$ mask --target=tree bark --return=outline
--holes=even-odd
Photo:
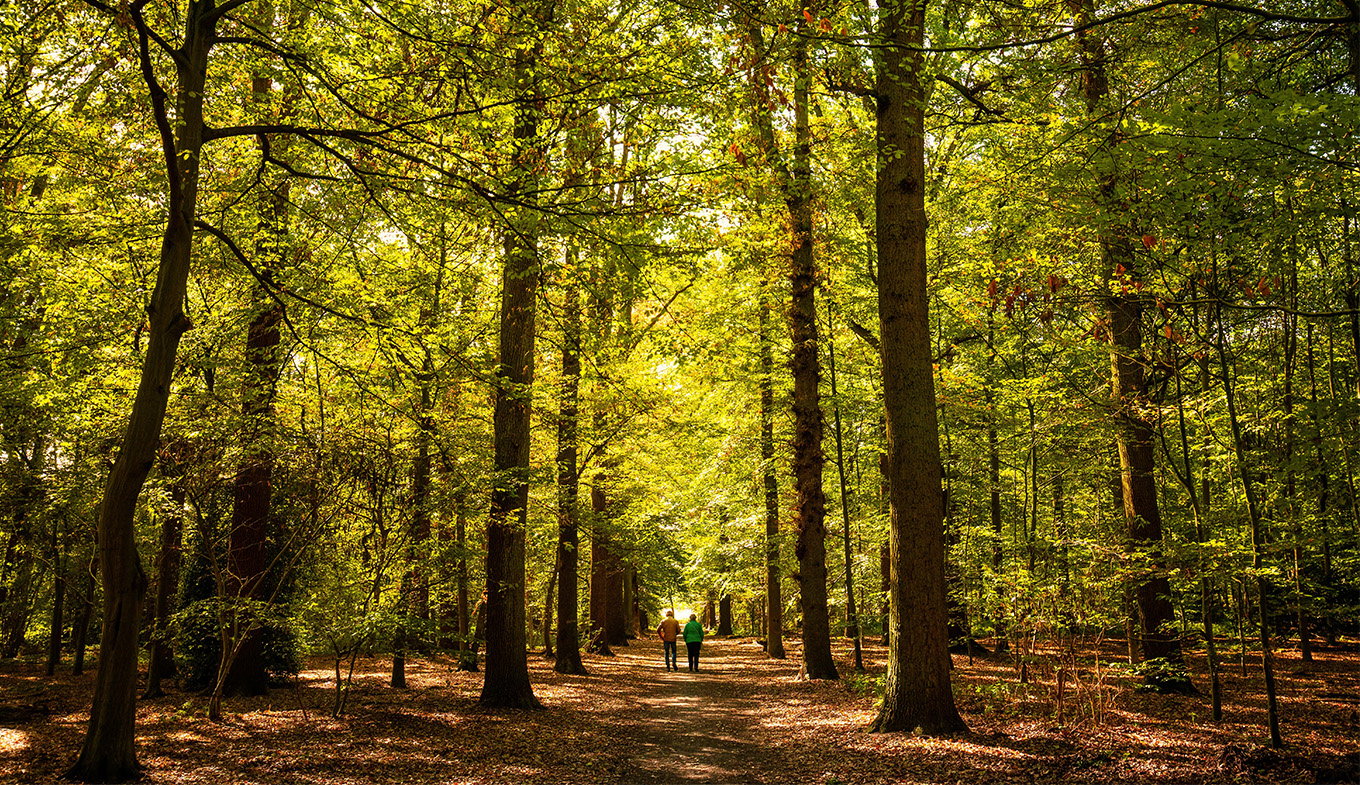
[[[83,675],[89,628],[92,619],[94,606],[94,596],[96,587],[97,559],[91,559],[89,563],[87,579],[80,616],[73,631],[73,656],[72,675],[77,676]]]
[[[760,454],[765,511],[766,625],[766,652],[772,659],[784,659],[786,655],[783,640],[783,630],[779,527],[779,495],[773,431],[774,407],[772,343],[768,285],[766,281],[762,286],[759,300],[760,386],[760,407],[761,421]]]
[[[1143,299],[1135,284],[1146,274],[1139,269],[1126,228],[1100,227],[1099,236],[1103,265],[1113,281],[1104,303],[1110,349],[1112,400],[1116,442],[1120,458],[1123,504],[1131,547],[1146,552],[1151,576],[1138,580],[1134,589],[1141,657],[1182,663],[1179,639],[1169,627],[1174,621],[1169,580],[1161,573],[1166,563],[1161,551],[1162,523],[1158,505],[1153,424],[1146,417],[1150,408],[1145,371],[1148,361],[1143,355]],[[1106,70],[1107,46],[1097,30],[1085,30],[1077,35],[1081,64],[1082,89],[1088,115],[1098,123],[1109,101],[1110,89]],[[1114,213],[1121,178],[1110,161],[1119,133],[1113,129],[1097,148],[1098,157],[1108,165],[1097,175],[1098,202]],[[1089,23],[1096,15],[1096,0],[1068,0],[1079,24]]]
[[[538,128],[540,97],[535,76],[542,44],[517,50],[513,59],[518,103],[515,108],[513,178],[508,187],[511,204],[505,208],[508,224],[504,230],[504,267],[500,321],[500,362],[497,370],[493,419],[496,479],[492,493],[487,528],[487,622],[485,679],[479,702],[486,707],[541,708],[529,682],[525,623],[526,533],[529,480],[531,397],[534,374],[535,302],[541,270],[538,255],[539,216],[536,209],[538,175],[542,154]],[[547,19],[535,19],[532,26],[540,29]]]
[[[813,254],[811,191],[811,135],[808,110],[810,73],[806,40],[810,33],[805,17],[798,19],[799,32],[793,37],[795,142],[793,164],[784,189],[789,214],[791,303],[788,316],[792,355],[794,433],[792,443],[795,498],[792,515],[796,535],[795,554],[799,562],[800,604],[803,617],[803,674],[810,679],[835,679],[839,677],[831,651],[827,593],[825,497],[822,481],[824,455],[822,450],[823,422],[819,391],[820,373],[815,298],[818,275]]]
[[[883,702],[870,730],[886,732],[907,730],[929,735],[967,731],[954,703],[950,684],[945,581],[942,480],[928,313],[924,152],[924,60],[920,48],[924,42],[925,0],[888,0],[880,6],[879,41],[883,44],[877,77],[877,169],[876,197],[880,338],[887,437],[887,473],[890,502],[889,548],[891,572],[889,653]]]
[[[203,130],[203,101],[207,67],[217,18],[210,3],[199,1],[188,5],[184,39],[178,50],[178,80],[174,118],[178,133],[172,131],[167,96],[154,77],[147,27],[139,9],[128,12],[138,32],[140,60],[162,143],[168,188],[168,214],[161,247],[155,288],[148,303],[148,340],[141,375],[122,442],[105,486],[98,524],[99,556],[104,583],[103,629],[90,718],[80,755],[66,776],[84,782],[109,782],[136,779],[140,768],[135,753],[135,721],[139,626],[147,579],[138,554],[134,521],[137,500],[154,459],[171,390],[179,340],[191,326],[183,311],[190,267]]]
[[[843,547],[846,589],[846,637],[853,639],[854,668],[856,672],[864,672],[859,623],[856,604],[854,570],[850,531],[850,492],[846,478],[841,411],[838,396],[834,342],[828,338],[828,359],[833,407],[837,470],[838,474],[843,527]],[[828,329],[833,335],[831,306],[828,302]]]
[[[186,497],[183,481],[183,469],[173,459],[162,461],[170,480],[170,497],[175,509],[162,522],[154,604],[150,662],[148,668],[148,685],[143,698],[155,698],[164,694],[160,681],[176,672],[170,635],[170,618],[178,592],[182,545],[183,509]]]

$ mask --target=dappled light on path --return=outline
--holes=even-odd
[[[477,706],[482,674],[457,671],[451,657],[409,658],[406,691],[388,687],[390,657],[360,659],[347,714],[329,717],[334,691],[334,664],[315,658],[296,684],[261,697],[229,699],[224,723],[206,721],[204,696],[176,691],[138,704],[138,747],[147,783],[269,785],[475,784],[774,785],[792,783],[875,785],[1029,783],[1303,783],[1356,780],[1360,671],[1354,651],[1318,649],[1313,663],[1301,663],[1295,650],[1278,652],[1284,727],[1291,746],[1278,754],[1264,747],[1259,661],[1225,671],[1225,722],[1207,723],[1207,697],[1140,695],[1119,663],[1119,642],[1088,647],[1082,654],[1084,670],[1099,652],[1109,705],[1103,722],[1092,722],[1076,694],[1067,695],[1067,723],[1057,724],[1054,674],[1041,666],[1046,650],[1035,650],[1030,684],[1020,684],[1013,658],[955,658],[954,691],[971,733],[938,739],[865,732],[875,712],[870,686],[882,675],[887,651],[872,641],[865,647],[866,676],[852,674],[849,644],[836,641],[841,681],[798,681],[799,641],[791,640],[787,660],[770,660],[750,637],[705,641],[699,673],[665,671],[658,640],[634,640],[611,657],[584,656],[589,676],[556,674],[540,655],[530,655],[530,669],[542,711],[486,710]],[[41,664],[0,661],[0,783],[52,783],[72,761],[89,708],[90,677],[40,678]],[[1191,659],[1196,680],[1202,681],[1202,659]]]

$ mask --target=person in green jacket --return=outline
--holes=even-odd
[[[686,643],[688,659],[689,672],[698,672],[699,654],[704,635],[704,631],[695,614],[691,614],[688,622],[683,629],[682,635]]]

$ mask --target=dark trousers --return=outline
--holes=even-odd
[[[663,641],[665,663],[667,668],[676,668],[678,671],[678,665],[677,642],[673,640],[668,641],[664,640]]]
[[[693,671],[698,671],[699,656],[701,641],[686,642],[689,670]]]

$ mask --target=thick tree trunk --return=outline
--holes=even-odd
[[[269,551],[276,422],[275,399],[281,367],[280,326],[285,317],[284,306],[274,293],[289,256],[290,177],[276,175],[277,180],[261,194],[254,263],[259,277],[252,291],[255,313],[247,329],[242,400],[242,458],[235,481],[229,547],[230,574],[224,583],[229,598],[267,602],[272,592],[266,584],[271,556]],[[233,642],[241,641],[220,688],[223,694],[261,695],[267,692],[269,684],[264,648],[265,630],[253,613],[233,610]],[[255,102],[268,107],[273,86],[271,77],[256,74],[251,85]],[[266,139],[272,154],[286,160],[286,145],[282,139]],[[266,30],[273,26],[273,18],[263,20]],[[292,115],[285,106],[284,117]]]
[[[799,32],[793,39],[795,142],[793,167],[784,189],[791,234],[790,264],[791,300],[788,318],[792,350],[790,366],[793,377],[793,400],[794,430],[792,443],[795,498],[792,514],[796,534],[795,553],[799,563],[800,603],[803,619],[803,674],[810,679],[835,679],[839,677],[831,651],[827,593],[825,498],[822,482],[824,455],[822,449],[823,423],[819,392],[820,372],[815,298],[817,273],[813,255],[811,192],[811,136],[808,111],[810,73],[805,35],[810,34],[805,17],[798,20]]]
[[[719,601],[718,608],[718,623],[715,634],[721,636],[726,636],[730,637],[733,633],[732,618],[731,595],[727,593],[723,593]]]
[[[155,456],[171,390],[179,340],[191,326],[183,311],[191,260],[201,146],[203,139],[203,101],[208,59],[217,18],[208,4],[192,3],[187,10],[185,39],[179,50],[175,121],[179,136],[172,131],[167,97],[156,82],[147,79],[168,175],[167,223],[161,246],[156,284],[147,306],[148,340],[140,379],[121,446],[106,483],[98,523],[99,558],[104,581],[103,630],[89,724],[79,757],[67,775],[72,779],[89,782],[125,781],[139,776],[135,748],[135,711],[141,610],[147,579],[138,554],[134,521],[137,500]],[[152,73],[149,37],[139,9],[130,14],[139,36],[140,58],[144,75]]]
[[[540,275],[538,240],[539,217],[535,208],[541,153],[538,129],[539,98],[535,77],[540,50],[525,48],[515,52],[515,76],[518,95],[514,132],[514,180],[509,190],[517,204],[506,207],[505,254],[500,321],[500,351],[493,418],[496,477],[487,525],[487,623],[485,679],[479,702],[486,707],[541,708],[529,682],[525,622],[526,532],[529,479],[531,399],[534,375],[535,303]],[[534,20],[535,28],[547,20]]]
[[[924,153],[924,63],[920,48],[924,40],[925,0],[887,0],[881,8],[879,39],[883,44],[876,87],[878,106],[876,209],[881,356],[887,433],[887,472],[890,500],[889,544],[891,568],[889,657],[882,706],[870,729],[877,731],[912,731],[931,735],[966,731],[951,694],[946,613],[942,481],[928,314]]]

